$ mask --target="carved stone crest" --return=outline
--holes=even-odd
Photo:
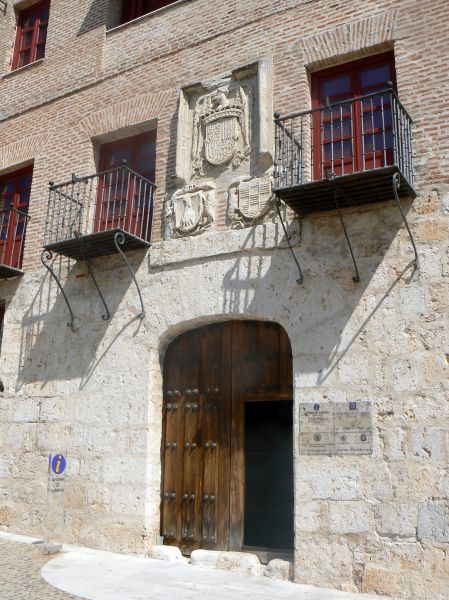
[[[236,173],[234,178],[245,173],[260,174],[266,173],[272,168],[274,152],[272,91],[273,81],[273,67],[271,59],[266,58],[211,77],[194,82],[180,89],[177,122],[175,171],[173,175],[173,184],[178,188],[203,180],[214,180],[218,188],[230,185],[229,173],[232,168]]]
[[[193,171],[192,176],[197,177],[204,176],[204,162],[214,166],[222,166],[231,162],[236,167],[249,157],[251,153],[249,123],[249,104],[251,97],[251,88],[243,84],[234,87],[230,85],[220,87],[211,93],[200,97],[196,102],[194,110],[192,160]]]
[[[166,231],[169,237],[183,237],[191,235],[195,235],[211,225],[214,220],[215,204],[215,198],[214,185],[211,183],[205,183],[200,185],[191,185],[178,190],[167,200],[165,208],[165,217]]]
[[[274,197],[272,191],[272,177],[268,176],[258,178],[256,177],[247,176],[241,177],[230,186],[228,192],[228,216],[231,227],[235,229],[241,228],[255,224],[259,222],[269,215],[273,211],[274,205]]]

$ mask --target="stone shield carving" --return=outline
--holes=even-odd
[[[196,235],[206,228],[210,226],[214,220],[215,204],[215,196],[214,185],[210,183],[206,183],[199,186],[191,185],[178,190],[167,200],[165,208],[165,214],[166,234],[170,237],[183,237],[191,235]]]
[[[231,185],[228,191],[228,219],[232,228],[240,228],[256,224],[272,213],[274,206],[274,197],[272,191],[273,180],[269,175],[261,178],[248,176],[241,177]]]
[[[205,176],[205,163],[215,166],[222,166],[231,162],[235,166],[239,166],[251,154],[249,123],[249,105],[251,97],[251,90],[249,86],[239,85],[233,87],[229,85],[220,88],[209,94],[200,97],[196,102],[194,112],[192,157],[193,177]]]
[[[221,165],[227,163],[233,158],[235,151],[235,146],[239,136],[238,127],[238,119],[231,115],[224,117],[217,118],[215,114],[212,118],[204,121],[205,125],[205,155],[208,162],[214,165]]]

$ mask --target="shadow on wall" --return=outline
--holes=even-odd
[[[399,282],[406,283],[414,274],[409,258],[408,240],[403,229],[398,236],[402,223],[400,215],[393,204],[386,203],[347,213],[345,219],[358,263],[361,281],[354,284],[352,277],[354,273],[350,254],[336,214],[325,214],[309,217],[304,224],[301,242],[295,251],[304,272],[304,284],[297,285],[298,271],[287,249],[264,248],[265,227],[249,228],[238,253],[188,260],[189,268],[202,267],[200,278],[210,273],[201,286],[196,278],[193,284],[198,298],[196,306],[208,306],[211,315],[191,313],[196,322],[186,319],[166,335],[167,343],[189,326],[195,327],[220,318],[258,318],[275,320],[284,326],[292,341],[294,353],[301,373],[311,377],[303,379],[303,385],[317,386],[327,379],[356,341],[369,352],[369,347],[361,338],[364,330],[381,308],[387,309],[395,287]],[[80,390],[85,387],[102,361],[109,355],[116,353],[121,361],[119,340],[122,335],[136,336],[141,328],[139,296],[134,288],[130,294],[130,305],[114,318],[118,308],[133,281],[120,257],[113,256],[92,262],[111,314],[111,320],[102,320],[104,309],[91,278],[78,280],[75,276],[81,267],[67,264],[65,259],[57,259],[55,266],[63,273],[68,273],[64,288],[81,323],[78,330],[73,333],[66,325],[69,315],[64,299],[48,274],[43,279],[23,318],[20,354],[20,365],[17,388],[36,382],[42,390],[53,381],[73,382]],[[154,276],[163,270],[166,276],[175,271],[182,272],[183,262],[149,269]],[[130,257],[136,271],[147,255],[136,250]],[[159,305],[174,299],[163,296],[172,292],[160,288],[156,279]],[[392,260],[382,261],[393,243]],[[113,320],[115,328],[105,335]],[[382,332],[387,326],[379,326]]]
[[[60,256],[54,260],[53,267],[60,278],[65,279],[64,290],[69,299],[75,318],[75,332],[67,326],[70,316],[66,303],[55,282],[47,271],[23,318],[20,351],[19,373],[16,387],[19,391],[25,384],[40,383],[40,388],[44,390],[50,381],[78,381],[78,389],[84,389],[98,366],[114,345],[124,331],[132,327],[132,333],[127,335],[136,335],[141,325],[139,300],[136,289],[130,311],[135,311],[135,315],[123,323],[103,349],[101,343],[129,287],[134,285],[130,273],[121,261],[121,257],[114,256],[92,261],[92,265],[110,313],[110,319],[105,320],[101,317],[106,312],[90,275],[82,279],[75,278],[84,267]],[[137,270],[146,256],[142,251],[128,253],[133,269]]]
[[[89,9],[78,32],[79,36],[90,32],[102,26],[106,26],[108,29],[108,19],[110,18],[111,4],[117,4],[116,0],[110,1],[112,0],[91,0]]]
[[[336,214],[329,213],[311,216],[303,223],[301,244],[294,249],[304,274],[303,285],[297,283],[298,272],[292,257],[285,251],[269,251],[238,257],[226,273],[222,284],[223,312],[234,315],[243,314],[266,318],[270,315],[284,326],[292,341],[300,372],[310,377],[303,378],[303,385],[315,386],[325,382],[382,307],[386,310],[395,287],[401,282],[406,284],[418,276],[411,260],[413,253],[405,230],[401,229],[402,219],[395,205],[386,202],[355,211],[345,212],[344,217],[350,236],[361,279],[357,284],[352,280],[354,269],[341,225]],[[257,248],[254,229],[249,231],[242,251]],[[382,261],[394,242],[391,261]],[[362,339],[362,348],[369,349]],[[410,210],[410,200],[406,208]]]

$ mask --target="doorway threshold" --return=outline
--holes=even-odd
[[[294,559],[294,551],[291,549],[276,549],[260,547],[246,546],[242,546],[241,552],[248,552],[257,555],[261,564],[268,564],[272,560],[277,559],[281,559],[285,561],[293,563]]]

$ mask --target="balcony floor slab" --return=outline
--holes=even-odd
[[[4,264],[0,264],[0,279],[7,279],[23,275],[24,271]]]
[[[396,166],[391,166],[335,177],[334,182],[325,179],[309,182],[299,185],[278,188],[274,190],[277,196],[299,214],[332,210],[336,208],[333,192],[334,185],[345,193],[338,196],[338,203],[341,208],[351,207],[383,201],[394,198],[392,178],[394,173],[399,172],[401,184],[398,192],[400,196],[409,196],[413,198],[417,195],[412,187]]]
[[[114,238],[117,233],[122,233],[125,239],[124,250],[129,250],[149,247],[150,243],[119,228],[98,232],[78,237],[75,237],[44,245],[45,249],[76,260],[82,260],[86,257],[90,259],[102,256],[113,254],[117,252],[114,242]]]

